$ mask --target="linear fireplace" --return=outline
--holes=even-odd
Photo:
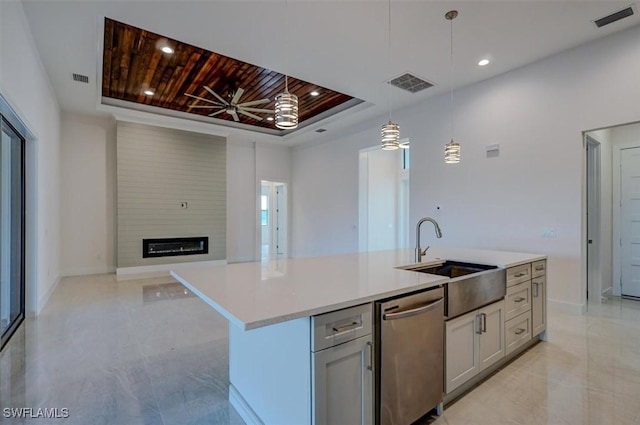
[[[208,254],[208,237],[185,237],[182,238],[143,239],[143,258],[174,256],[185,255]]]

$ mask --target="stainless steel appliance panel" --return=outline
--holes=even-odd
[[[381,425],[409,425],[438,405],[443,400],[444,362],[444,288],[438,288],[384,302],[376,303],[378,347],[378,363],[377,390],[378,412],[377,422]]]

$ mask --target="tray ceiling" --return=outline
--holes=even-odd
[[[213,123],[233,126],[272,134],[284,132],[275,127],[274,122],[267,119],[271,114],[253,112],[264,119],[259,120],[240,114],[238,123],[234,122],[232,115],[225,112],[209,119],[208,115],[220,109],[190,108],[189,105],[207,106],[214,104],[187,96],[185,92],[215,102],[219,100],[202,86],[207,86],[229,102],[238,88],[244,89],[239,104],[267,98],[271,101],[254,107],[275,110],[275,95],[284,91],[285,76],[275,71],[260,67],[114,20],[105,17],[102,77],[102,94],[104,104],[106,98],[197,115],[199,120],[206,119]],[[289,92],[299,97],[299,128],[362,102],[354,97],[308,82],[288,76]],[[171,55],[161,50],[165,45],[175,50]],[[149,89],[154,95],[144,94]],[[318,92],[317,97],[310,94],[314,91]]]

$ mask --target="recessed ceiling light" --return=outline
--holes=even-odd
[[[173,54],[175,52],[174,49],[168,46],[164,46],[160,49],[165,53],[169,54]]]
[[[151,96],[153,96],[155,94],[154,91],[147,89],[146,91],[145,89],[143,93],[146,95]]]
[[[268,122],[269,121],[273,121],[275,119],[272,117],[267,117]]]
[[[319,92],[314,90],[315,91],[310,92],[310,95],[313,96],[318,96],[320,93]]]
[[[489,64],[491,62],[487,59],[483,59],[478,62],[479,67],[480,66],[485,66]]]

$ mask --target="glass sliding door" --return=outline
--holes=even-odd
[[[25,141],[4,118],[0,116],[0,288],[0,348],[5,344],[24,318],[25,304],[24,254],[24,149]]]

